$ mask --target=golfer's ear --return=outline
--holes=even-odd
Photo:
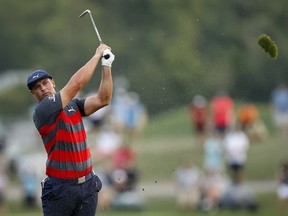
[[[53,85],[54,89],[56,85],[55,86],[55,82],[54,79],[51,79],[51,81]]]
[[[30,92],[32,95],[32,96],[36,98],[36,95],[34,94],[32,90],[30,90]]]

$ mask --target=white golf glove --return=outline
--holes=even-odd
[[[103,53],[103,56],[101,60],[102,62],[102,66],[105,66],[112,67],[112,64],[115,58],[114,54],[108,49],[105,49]],[[104,56],[109,55],[109,58],[107,59],[104,58],[106,57]]]

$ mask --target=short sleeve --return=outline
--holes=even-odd
[[[33,115],[33,120],[35,124],[36,127],[39,128],[44,124],[49,124],[49,121],[54,121],[55,119],[58,115],[61,110],[62,112],[62,103],[60,94],[59,92],[57,93],[52,95],[44,98],[43,100],[36,105]]]
[[[74,101],[72,102],[76,103],[78,108],[79,108],[81,115],[82,116],[86,116],[84,106],[86,98],[76,98],[72,100]]]

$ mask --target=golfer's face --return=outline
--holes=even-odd
[[[40,101],[44,98],[55,93],[55,88],[54,90],[55,85],[54,80],[49,78],[45,78],[37,82],[32,88],[31,93],[36,97],[38,101]]]

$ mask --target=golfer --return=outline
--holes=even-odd
[[[33,121],[41,136],[47,154],[46,171],[47,177],[41,182],[42,188],[42,205],[44,216],[95,216],[98,199],[98,193],[102,186],[101,182],[97,175],[92,171],[92,160],[90,150],[86,142],[86,134],[82,120],[82,116],[88,116],[111,102],[113,85],[112,79],[111,68],[114,58],[110,47],[104,44],[101,44],[91,59],[71,77],[67,84],[57,93],[55,89],[55,82],[50,74],[44,70],[36,70],[29,75],[27,81],[27,86],[32,94],[38,101],[33,114]],[[91,79],[100,60],[102,63],[102,78],[97,94],[84,98],[74,98],[77,94]],[[107,59],[101,57],[108,54],[111,56]]]

